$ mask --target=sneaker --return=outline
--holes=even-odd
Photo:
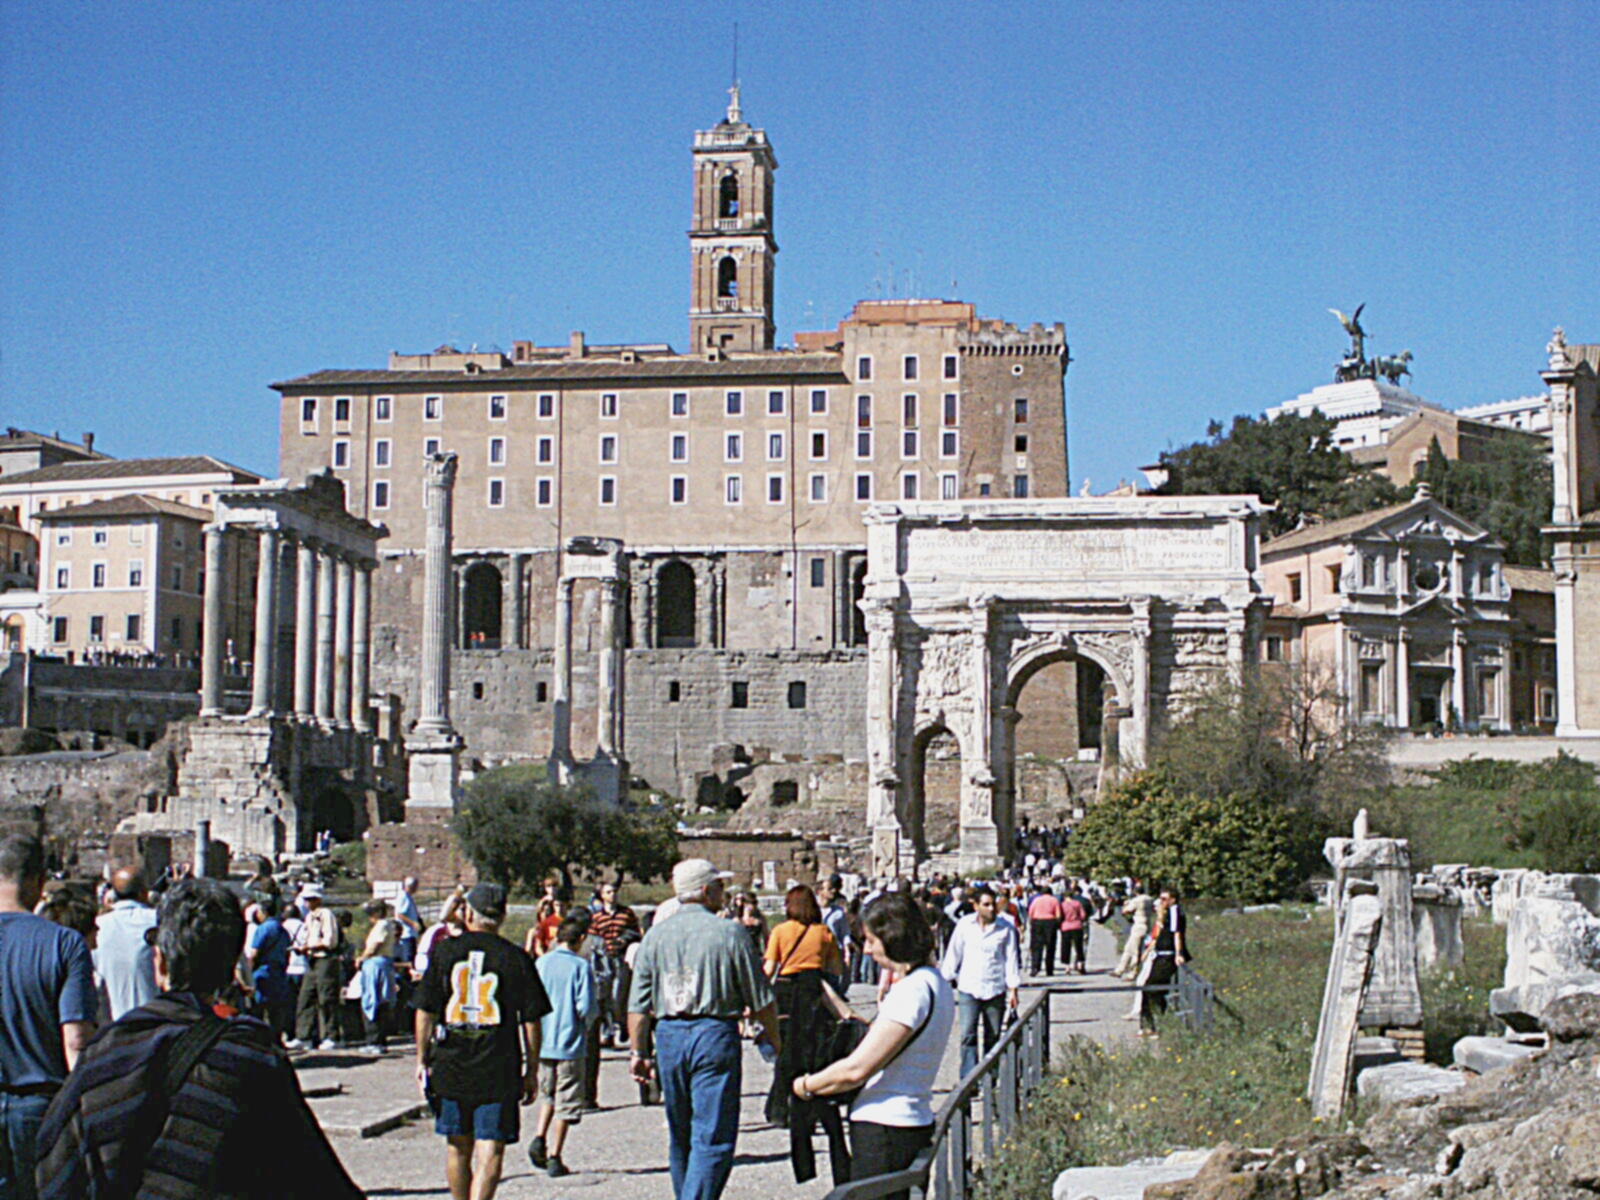
[[[337,1043],[331,1039],[325,1039],[316,1047],[320,1051],[332,1051],[338,1048]]]
[[[559,1158],[550,1158],[547,1169],[547,1175],[552,1178],[558,1178],[566,1176],[572,1172],[565,1166]]]
[[[297,1051],[306,1048],[306,1043],[297,1038],[290,1038],[284,1042],[284,1049],[291,1051]]]
[[[384,1052],[383,1048],[376,1045],[366,1044],[361,1047],[359,1052],[365,1056],[376,1057],[381,1057]]]
[[[531,1139],[528,1148],[528,1155],[532,1166],[538,1169],[545,1169],[550,1165],[547,1157],[546,1142],[543,1137],[536,1136]]]

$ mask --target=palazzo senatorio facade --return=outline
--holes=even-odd
[[[281,395],[280,475],[295,479],[328,467],[344,483],[350,512],[390,528],[372,582],[372,686],[415,712],[421,618],[424,457],[441,450],[459,456],[454,506],[452,715],[473,756],[485,762],[540,758],[550,752],[553,644],[560,548],[574,537],[622,542],[626,756],[635,775],[677,795],[703,788],[722,763],[763,748],[776,759],[865,759],[865,630],[859,605],[866,565],[864,513],[869,505],[903,500],[1056,497],[1068,493],[1064,379],[1069,357],[1063,325],[1020,325],[979,316],[973,304],[949,300],[861,301],[833,330],[796,334],[790,347],[775,346],[775,152],[765,133],[745,122],[736,91],[725,119],[693,139],[690,344],[682,353],[661,342],[591,346],[580,332],[556,348],[516,341],[507,354],[442,347],[430,354],[394,354],[384,369],[326,370],[272,385]],[[575,634],[572,748],[581,757],[595,748],[595,669],[601,589],[579,585],[572,599]]]

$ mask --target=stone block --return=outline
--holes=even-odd
[[[1404,1061],[1404,1055],[1398,1042],[1390,1037],[1357,1037],[1352,1054],[1352,1071],[1357,1076],[1363,1071],[1376,1067]]]
[[[1370,893],[1354,895],[1343,905],[1341,927],[1333,949],[1319,1024],[1307,1094],[1315,1114],[1326,1120],[1337,1119],[1342,1115],[1351,1077],[1356,1036],[1373,969],[1373,961],[1384,918],[1384,906],[1379,897]]]
[[[1347,897],[1346,880],[1365,880],[1374,885],[1383,905],[1383,920],[1374,957],[1372,973],[1359,1023],[1368,1028],[1418,1027],[1423,1021],[1412,910],[1412,885],[1409,845],[1404,839],[1369,837],[1360,839],[1336,838],[1326,840],[1323,855],[1334,869],[1338,895]]]
[[[1507,989],[1586,972],[1600,971],[1600,920],[1564,886],[1545,881],[1542,894],[1520,896],[1512,912],[1507,929],[1507,961],[1504,984]]]
[[[1496,989],[1490,993],[1490,1013],[1518,1033],[1530,1033],[1540,1030],[1543,1015],[1553,1003],[1568,997],[1582,995],[1600,996],[1600,972],[1583,972],[1519,986]]]
[[[1542,1027],[1554,1041],[1563,1043],[1600,1038],[1600,996],[1592,993],[1579,993],[1555,1000],[1543,1010],[1540,1021]]]
[[[1519,1062],[1539,1052],[1539,1047],[1514,1042],[1506,1039],[1474,1036],[1460,1039],[1454,1045],[1452,1055],[1456,1067],[1482,1074]]]
[[[1059,1175],[1052,1187],[1051,1200],[1144,1200],[1147,1189],[1159,1185],[1191,1180],[1198,1174],[1209,1151],[1177,1153],[1159,1161],[1114,1167],[1092,1167],[1067,1169]]]
[[[1491,895],[1491,909],[1493,922],[1498,925],[1508,925],[1515,905],[1520,896],[1521,879],[1530,872],[1523,869],[1508,869],[1500,872],[1492,886]]]
[[[1429,1064],[1406,1062],[1375,1068],[1363,1073],[1357,1080],[1358,1095],[1384,1105],[1391,1105],[1405,1101],[1442,1096],[1459,1090],[1465,1085],[1465,1078],[1461,1073]]]
[[[1412,919],[1418,971],[1450,970],[1464,963],[1464,945],[1461,928],[1463,906],[1460,892],[1456,888],[1439,885],[1428,885],[1413,888]]]

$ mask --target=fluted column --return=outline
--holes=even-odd
[[[597,669],[598,698],[597,709],[597,745],[601,756],[613,756],[616,750],[617,705],[616,701],[617,633],[617,617],[620,604],[620,582],[615,579],[601,580],[600,634]]]
[[[335,572],[333,556],[326,548],[319,548],[317,555],[315,716],[320,722],[331,723],[333,719],[334,691],[334,640]]]
[[[203,604],[201,707],[201,717],[221,716],[223,712],[223,659],[225,632],[223,625],[224,567],[225,532],[223,526],[211,525],[204,529],[206,579]]]
[[[298,717],[308,718],[314,715],[315,699],[316,625],[317,558],[314,543],[302,538],[297,547],[297,571],[295,645],[294,710]]]
[[[264,529],[258,532],[258,569],[252,674],[252,699],[250,716],[262,716],[271,713],[274,709],[277,650],[277,613],[279,554],[279,533],[274,529]]]
[[[875,598],[869,601],[865,619],[868,637],[867,703],[868,797],[868,824],[872,839],[872,873],[878,877],[898,874],[902,827],[899,808],[900,777],[896,687],[898,678],[895,641],[896,619],[892,601]]]
[[[425,575],[420,708],[416,732],[420,735],[447,737],[454,733],[449,716],[450,655],[451,651],[453,489],[457,470],[457,458],[453,452],[433,455],[428,462],[425,486],[427,523],[424,562]]]
[[[357,564],[353,582],[352,644],[351,665],[352,673],[350,715],[354,729],[369,734],[373,730],[370,708],[370,594],[373,565],[369,563]]]
[[[353,567],[347,555],[341,553],[335,561],[334,658],[334,686],[333,713],[335,724],[342,729],[351,726],[352,668]]]
[[[551,757],[561,770],[571,761],[571,644],[573,579],[563,577],[558,580],[552,688],[552,742]]]

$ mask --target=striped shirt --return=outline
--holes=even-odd
[[[624,935],[630,930],[637,936],[640,930],[640,924],[636,915],[631,908],[619,905],[614,911],[608,912],[601,908],[594,911],[591,916],[589,930],[590,934],[600,940],[605,953],[613,956],[621,954],[626,948],[623,942]]]
[[[83,1052],[77,1066],[50,1105],[39,1131],[37,1176],[40,1200],[77,1200],[136,1195],[178,1200],[267,1198],[353,1200],[362,1195],[348,1177],[305,1102],[294,1072],[267,1025],[251,1018],[233,1019],[225,1035],[208,1049],[168,1104],[162,1101],[167,1055],[185,1030],[204,1015],[200,1000],[188,994],[167,993],[132,1011],[100,1033]]]

